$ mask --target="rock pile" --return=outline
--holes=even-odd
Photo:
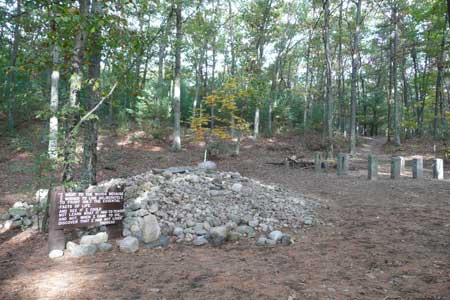
[[[263,235],[258,240],[257,245],[290,244],[292,238],[278,230],[294,230],[306,225],[312,225],[316,220],[312,210],[317,204],[298,195],[294,195],[278,186],[267,185],[234,172],[216,172],[214,162],[201,163],[197,168],[189,167],[178,167],[161,170],[156,170],[125,179],[114,179],[89,188],[87,192],[105,192],[114,185],[121,185],[125,187],[125,213],[123,235],[135,237],[145,246],[166,246],[169,237],[178,242],[185,242],[200,246],[208,243],[214,246],[220,245],[227,241],[235,241],[241,238],[254,238],[258,235]]]

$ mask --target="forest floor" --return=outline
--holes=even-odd
[[[0,235],[0,299],[262,299],[414,299],[441,300],[450,299],[450,180],[431,180],[432,145],[411,141],[400,150],[407,158],[407,171],[400,180],[391,180],[388,175],[391,149],[384,146],[384,138],[361,138],[357,155],[352,159],[350,175],[338,177],[333,169],[319,174],[313,171],[266,164],[281,161],[284,157],[294,154],[312,158],[312,153],[303,145],[312,137],[291,136],[262,140],[257,143],[245,141],[239,158],[228,157],[217,161],[219,169],[237,171],[246,176],[281,185],[297,193],[316,199],[322,205],[317,211],[322,223],[292,234],[297,242],[293,246],[257,247],[254,240],[243,240],[217,248],[172,244],[166,249],[140,249],[136,254],[123,254],[116,249],[111,252],[97,254],[93,257],[79,258],[64,257],[53,261],[47,258],[47,235],[30,231],[12,231]],[[116,138],[108,137],[101,140],[99,177],[103,179],[137,174],[155,167],[197,164],[203,156],[196,146],[189,146],[180,153],[171,153],[166,143],[146,140],[136,141],[128,137]],[[32,175],[20,171],[16,164],[25,167],[33,164],[33,154],[6,152],[0,146],[0,208],[4,209],[14,201],[28,197],[34,188]],[[410,179],[411,155],[420,154],[425,156],[425,180]],[[367,181],[367,156],[370,152],[376,154],[380,161],[380,178],[376,181]]]

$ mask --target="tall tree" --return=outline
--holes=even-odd
[[[180,122],[181,114],[180,110],[181,92],[181,60],[182,26],[182,1],[178,0],[176,6],[176,30],[175,53],[174,85],[173,100],[174,129],[173,134],[173,140],[172,149],[175,151],[181,151],[181,131]]]
[[[88,14],[89,4],[89,0],[79,0],[79,8],[80,24],[75,39],[75,45],[72,56],[72,74],[70,78],[69,97],[69,102],[70,114],[68,118],[67,132],[65,138],[63,174],[62,177],[63,182],[72,182],[74,179],[74,168],[76,161],[76,141],[72,134],[77,122],[78,117],[79,105],[80,100],[79,95],[82,86],[83,70],[82,71],[86,36],[85,27],[86,18]]]
[[[330,153],[332,147],[333,123],[333,110],[332,87],[332,73],[331,62],[330,41],[329,43],[330,36],[329,32],[330,28],[330,0],[323,0],[323,14],[324,18],[323,27],[323,43],[325,59],[325,77],[326,81],[325,92],[325,118],[326,122],[325,127],[325,138],[327,142],[327,146]]]
[[[102,3],[97,0],[92,0],[91,7],[90,18],[92,21],[91,28],[89,31],[89,58],[87,95],[86,108],[88,111],[92,110],[99,101],[100,97],[99,93],[100,89],[100,69],[102,45],[101,44],[101,28],[99,20],[102,18]],[[94,115],[85,122],[84,135],[84,147],[83,180],[85,185],[94,185],[98,182],[96,181],[97,159],[98,129],[98,117]]]
[[[359,58],[359,38],[361,22],[361,8],[362,0],[358,0],[356,4],[355,33],[354,31],[352,50],[352,64],[351,87],[351,109],[350,146],[350,152],[353,156],[356,152],[356,100],[357,76],[359,72]]]

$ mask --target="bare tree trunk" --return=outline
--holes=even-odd
[[[437,65],[437,73],[435,89],[435,107],[434,111],[433,130],[433,136],[436,138],[438,135],[438,106],[442,106],[443,98],[442,84],[442,80],[444,68],[444,54],[445,50],[446,32],[446,28],[444,28],[441,43],[440,51],[438,57],[436,61]],[[441,110],[441,123],[445,122],[443,117],[444,111],[444,107]]]
[[[75,39],[75,47],[72,60],[73,73],[70,79],[69,96],[69,105],[72,110],[77,110],[79,106],[79,91],[81,90],[82,82],[82,70],[83,56],[85,41],[84,23],[87,15],[88,5],[88,0],[79,0],[80,14],[82,26],[80,28]],[[73,137],[65,142],[64,156],[63,173],[62,178],[63,182],[71,182],[74,178],[73,170],[76,160],[76,137]],[[67,132],[70,133],[73,129],[77,122],[78,114],[73,111],[68,118]]]
[[[362,0],[358,0],[356,10],[356,24],[352,48],[352,59],[351,98],[351,116],[350,139],[350,152],[353,156],[356,152],[356,99],[357,76],[359,69],[358,57],[359,49],[359,39],[361,16],[361,8]]]
[[[182,1],[178,0],[176,8],[176,35],[175,58],[174,90],[173,99],[174,127],[173,138],[173,142],[172,149],[175,151],[181,151],[181,128],[180,124],[181,114],[180,108],[181,94],[181,56],[182,24]]]
[[[398,37],[398,16],[397,7],[394,3],[393,12],[394,26],[394,30],[393,61],[393,77],[394,99],[394,134],[395,138],[394,142],[396,146],[400,146],[401,143],[400,138],[400,127],[399,116],[400,110],[398,98],[397,75],[397,59]]]
[[[337,87],[338,91],[339,111],[339,120],[338,125],[342,133],[345,131],[345,123],[344,108],[343,85],[343,80],[344,72],[343,67],[342,44],[342,29],[343,9],[343,5],[345,1],[341,0],[340,5],[339,11],[338,30],[338,35],[339,39],[338,46],[338,78]]]
[[[84,131],[84,152],[83,175],[83,183],[86,185],[94,185],[98,182],[96,181],[97,159],[98,129],[98,123],[97,118],[91,118],[86,121]],[[100,29],[97,28],[95,32],[91,33],[90,40],[90,55],[88,73],[89,78],[88,82],[88,96],[86,104],[88,112],[98,103],[100,97],[99,93],[100,79],[100,69],[102,45],[100,43],[101,38]],[[97,0],[92,0],[92,8],[91,15],[97,18],[101,16],[102,10],[101,3]]]
[[[198,58],[197,56],[197,61],[195,64],[195,92],[193,104],[192,118],[195,119],[196,117],[196,111],[199,98],[200,88],[199,68],[200,63],[198,62]]]
[[[59,102],[59,80],[60,76],[59,69],[59,51],[58,47],[55,42],[52,55],[53,66],[53,70],[51,76],[51,86],[50,107],[52,114],[49,121],[49,134],[48,155],[50,159],[55,160],[58,155],[57,147],[58,149],[58,119],[56,115],[58,110]],[[52,26],[56,26],[54,23]]]
[[[279,54],[273,66],[272,82],[271,85],[271,93],[269,97],[269,101],[268,120],[268,136],[271,137],[272,135],[272,122],[273,102],[274,102],[276,97],[277,89],[278,71],[280,67],[280,61],[281,59]]]
[[[309,86],[309,77],[310,69],[311,63],[310,65],[311,47],[312,34],[312,30],[310,27],[308,34],[308,40],[306,56],[306,66],[305,83],[304,104],[303,125],[303,129],[306,130],[308,123],[307,123],[309,108],[310,103]]]
[[[330,0],[323,0],[324,25],[323,26],[323,42],[325,58],[325,75],[326,79],[325,100],[326,121],[325,132],[326,132],[325,136],[327,144],[328,149],[330,152],[331,147],[333,131],[333,110],[332,87],[332,82],[331,55],[329,45],[329,32],[330,24],[329,26],[330,10]]]

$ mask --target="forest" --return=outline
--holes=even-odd
[[[450,0],[15,0],[0,0],[0,299],[150,299],[261,300],[384,299],[450,300]]]
[[[172,128],[171,139],[175,152],[183,147],[183,132],[192,131],[205,140],[228,139],[243,135],[255,138],[291,131],[314,131],[320,133],[322,142],[329,149],[334,137],[339,135],[348,138],[348,152],[354,153],[358,136],[386,136],[388,141],[399,147],[403,140],[428,135],[441,139],[449,137],[448,114],[450,92],[449,61],[449,20],[446,2],[438,0],[415,1],[303,1],[299,0],[213,1],[47,1],[5,0],[0,2],[0,86],[2,130],[13,136],[17,128],[38,121],[47,123],[46,130],[41,133],[41,142],[48,144],[48,158],[63,166],[63,181],[72,182],[74,165],[81,164],[83,168],[83,180],[88,183],[95,183],[98,130],[103,127],[126,132],[131,128],[141,128],[157,137],[168,133],[163,129]],[[78,142],[84,146],[82,155],[75,151]]]

